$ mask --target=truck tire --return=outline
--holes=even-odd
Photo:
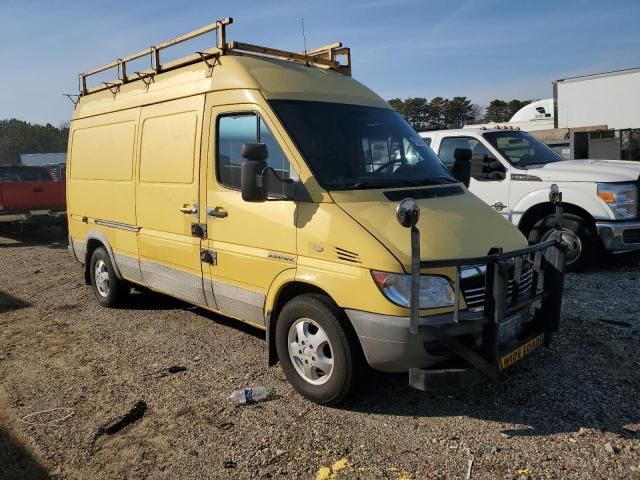
[[[286,304],[278,317],[276,328],[276,348],[281,365],[286,377],[297,392],[314,402],[325,405],[336,405],[342,402],[353,388],[356,379],[359,379],[362,366],[360,350],[343,326],[342,321],[347,321],[343,312],[326,296],[315,294],[304,294],[293,299]]]
[[[110,258],[106,250],[102,247],[98,247],[93,252],[91,257],[89,271],[92,287],[95,295],[99,303],[103,306],[109,308],[113,308],[119,305],[122,299],[129,290],[129,285],[125,282],[117,278]]]
[[[566,257],[566,267],[569,272],[581,272],[592,266],[595,262],[600,245],[597,233],[590,223],[582,217],[570,214],[564,214],[562,220],[563,235],[562,235],[563,241],[569,245]],[[529,234],[528,239],[531,244],[539,243],[548,239],[554,229],[555,223],[555,215],[550,215],[538,221],[533,227]]]

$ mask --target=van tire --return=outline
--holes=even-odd
[[[354,386],[356,379],[360,378],[360,372],[362,364],[358,347],[350,337],[349,332],[345,329],[344,322],[348,322],[344,312],[327,297],[319,294],[303,294],[289,301],[282,309],[276,324],[276,347],[279,360],[286,377],[296,391],[313,402],[324,405],[337,405],[344,401]],[[323,330],[327,337],[332,359],[331,371],[325,383],[317,385],[311,383],[303,377],[303,373],[298,370],[301,366],[296,367],[289,351],[289,340],[291,331],[295,331],[292,327],[298,323],[308,320]]]
[[[566,270],[572,272],[582,272],[593,265],[601,248],[599,239],[593,225],[581,216],[569,214],[563,214],[562,221],[562,227],[575,236],[574,240],[574,244],[567,253],[567,257]],[[538,221],[533,227],[529,234],[528,239],[530,244],[535,244],[545,240],[554,228],[555,224],[555,215],[549,215]],[[570,258],[572,249],[580,251],[575,259]]]
[[[116,275],[110,258],[106,250],[102,247],[98,247],[92,252],[89,269],[89,275],[92,287],[97,300],[103,307],[112,308],[117,306],[121,303],[122,299],[129,291],[129,285],[124,281],[118,279]]]

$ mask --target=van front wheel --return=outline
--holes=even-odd
[[[562,240],[568,247],[566,255],[566,266],[568,271],[575,272],[583,271],[590,267],[594,262],[600,246],[596,231],[584,218],[570,214],[564,214],[562,218]],[[555,216],[551,215],[542,219],[535,224],[529,235],[529,242],[532,244],[543,242],[549,239],[555,227]]]
[[[98,301],[102,306],[110,308],[114,307],[118,305],[122,296],[128,291],[128,285],[116,277],[110,257],[107,252],[103,247],[99,247],[92,253],[90,263],[90,274],[91,284],[95,295]]]
[[[345,314],[329,299],[321,295],[308,294],[297,297],[287,303],[279,315],[276,326],[276,348],[282,368],[288,380],[301,395],[319,404],[334,405],[341,403],[347,396],[353,386],[357,362],[357,354],[341,321]]]

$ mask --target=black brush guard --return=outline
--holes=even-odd
[[[550,200],[556,207],[556,230],[548,241],[525,248],[508,252],[496,247],[492,248],[487,256],[482,257],[425,261],[420,261],[419,232],[415,225],[419,216],[419,210],[401,212],[403,201],[398,208],[398,219],[403,225],[411,228],[412,266],[411,313],[410,330],[413,335],[427,329],[429,336],[435,339],[465,365],[438,369],[411,368],[409,372],[409,386],[422,390],[429,390],[470,386],[488,380],[498,380],[502,371],[542,344],[549,345],[553,334],[559,330],[564,277],[566,245],[561,242],[560,221],[562,216],[561,195],[552,185]],[[455,267],[454,291],[455,295],[454,312],[436,316],[419,317],[419,284],[421,270]],[[461,267],[486,265],[484,308],[479,311],[460,310],[461,290]],[[525,337],[506,351],[500,351],[499,336],[501,327],[519,315],[527,315],[533,318],[526,324]],[[453,327],[457,327],[467,322],[482,326],[481,346],[477,347],[447,333]],[[531,288],[519,295],[519,276],[528,268],[532,269]],[[512,283],[512,291],[509,299],[508,292],[510,279]]]

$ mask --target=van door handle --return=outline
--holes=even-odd
[[[196,205],[191,206],[186,204],[181,207],[178,209],[182,212],[186,214],[197,214],[198,212],[198,206]]]
[[[208,215],[212,217],[220,218],[224,218],[228,216],[228,212],[221,207],[216,207],[212,209],[208,207]]]

